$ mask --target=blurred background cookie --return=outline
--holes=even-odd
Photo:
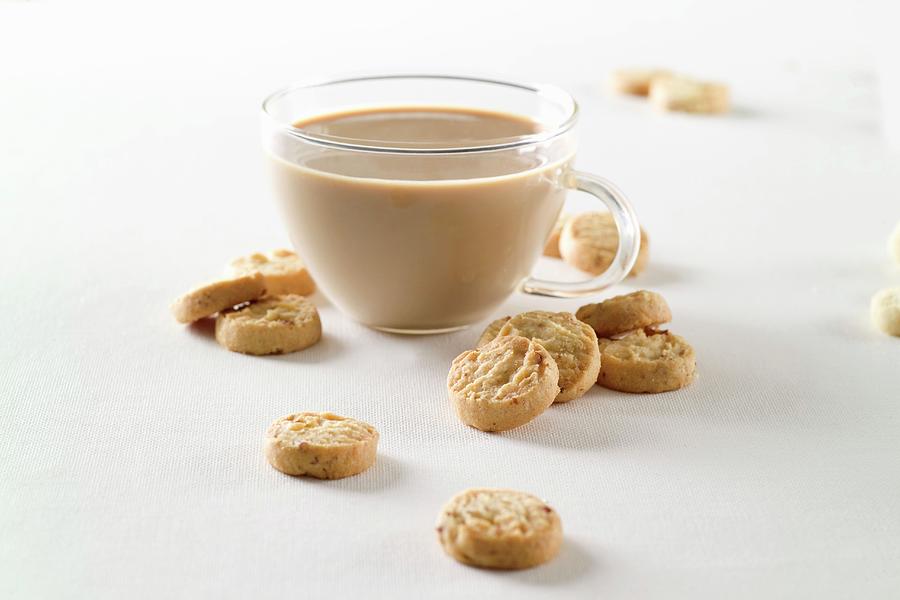
[[[722,83],[701,81],[683,76],[671,76],[652,80],[650,85],[649,94],[649,100],[654,107],[663,111],[675,111],[705,114],[720,114],[730,111],[730,92],[728,86]]]
[[[585,212],[572,217],[566,221],[561,233],[559,245],[560,254],[567,263],[581,270],[594,275],[599,275],[607,269],[614,259],[618,246],[618,230],[611,214],[607,212]],[[645,269],[649,258],[649,238],[642,227],[639,255],[628,275],[637,275]]]
[[[651,68],[624,68],[613,71],[608,78],[608,87],[617,92],[630,95],[647,96],[650,90],[650,86],[654,80],[671,76],[671,72],[663,69]]]

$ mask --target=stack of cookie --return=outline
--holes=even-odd
[[[530,422],[555,402],[567,402],[583,395],[596,381],[600,368],[600,353],[596,336],[593,330],[570,313],[561,312],[531,311],[511,317],[504,317],[491,323],[482,334],[475,349],[460,354],[452,363],[447,382],[450,397],[460,419],[468,425],[484,431],[504,431]]]
[[[656,293],[643,290],[581,307],[575,315],[564,312],[529,311],[512,317],[503,317],[490,323],[480,337],[475,349],[462,353],[452,362],[447,381],[449,396],[460,419],[468,425],[484,431],[505,431],[528,423],[554,403],[566,402],[582,396],[595,382],[604,387],[631,393],[656,393],[681,389],[693,380],[695,369],[694,350],[684,339],[658,327],[671,320],[671,312],[664,298]]]
[[[682,338],[670,332],[658,330],[659,326],[670,321],[672,317],[668,304],[662,296],[653,292],[642,290],[581,307],[576,314],[577,318],[590,326],[599,338],[601,365],[597,382],[601,386],[620,391],[634,393],[657,393],[679,389],[692,382],[695,372],[695,356],[693,348]]]
[[[216,318],[215,332],[217,341],[230,350],[247,354],[258,355],[294,352],[315,344],[321,338],[321,325],[317,309],[305,296],[314,292],[315,285],[308,271],[296,254],[288,250],[276,250],[268,255],[258,253],[235,260],[227,267],[227,277],[200,286],[183,295],[172,304],[171,311],[180,323],[189,323],[218,314]]]
[[[587,212],[572,216],[562,213],[545,245],[543,253],[547,257],[561,258],[571,265],[585,272],[595,275],[603,273],[612,263],[618,249],[619,239],[617,227],[611,214],[607,212]],[[645,269],[649,258],[649,239],[645,230],[641,228],[641,239],[638,257],[629,274],[634,277]]]

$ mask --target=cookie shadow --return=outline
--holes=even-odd
[[[565,538],[559,555],[550,563],[534,568],[522,571],[515,571],[507,574],[510,578],[529,585],[545,586],[566,585],[584,576],[590,571],[596,571],[598,563],[581,544],[571,538]]]
[[[187,325],[186,330],[193,336],[204,339],[208,342],[215,344],[217,344],[215,337],[215,329],[216,319],[213,317],[206,317],[193,322]]]
[[[695,279],[690,270],[686,268],[667,263],[655,262],[651,259],[645,271],[635,276],[627,278],[623,283],[646,289],[652,289],[669,285],[688,283]]]
[[[402,463],[397,459],[387,455],[379,454],[374,465],[366,471],[357,475],[335,480],[322,480],[310,477],[289,477],[296,480],[298,484],[320,486],[345,492],[358,493],[378,493],[396,486],[406,477]]]
[[[593,397],[599,388],[595,386],[582,397],[566,403],[552,405],[542,414],[524,426],[498,434],[512,441],[532,445],[583,451],[593,451],[606,449],[615,444],[605,424],[602,407],[586,405],[603,401]]]
[[[815,430],[824,435],[842,425],[832,417],[836,407],[823,400],[830,398],[838,402],[842,395],[833,393],[836,385],[848,390],[865,386],[867,382],[851,373],[845,373],[840,382],[816,374],[824,372],[840,373],[846,360],[839,352],[825,356],[810,352],[810,344],[824,337],[847,341],[872,340],[876,334],[867,328],[863,315],[843,315],[828,324],[812,323],[797,325],[789,336],[775,324],[759,322],[755,328],[737,320],[717,320],[698,315],[680,314],[675,317],[674,330],[693,345],[697,358],[697,370],[694,380],[682,389],[655,394],[630,394],[606,389],[596,385],[582,397],[561,405],[553,405],[527,425],[498,435],[516,443],[586,452],[602,452],[621,448],[657,450],[661,447],[684,447],[697,443],[690,432],[699,427],[707,434],[738,440],[745,434],[789,429],[797,423],[803,423],[806,432]],[[765,390],[780,390],[776,395]]]
[[[766,113],[757,108],[742,104],[732,105],[729,115],[734,118],[741,119],[757,119],[766,116]]]
[[[344,348],[344,342],[334,336],[323,333],[322,338],[314,345],[302,350],[290,353],[265,356],[260,358],[272,360],[277,362],[292,363],[313,364],[324,363],[333,359],[337,356],[341,354]]]

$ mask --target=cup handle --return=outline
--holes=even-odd
[[[522,291],[530,294],[566,298],[580,297],[596,293],[623,280],[630,271],[636,261],[640,247],[640,230],[636,215],[628,200],[611,182],[593,175],[572,170],[568,175],[567,187],[589,193],[604,203],[613,217],[618,231],[619,243],[616,255],[607,270],[592,279],[578,282],[557,282],[530,277],[524,280],[521,286]]]

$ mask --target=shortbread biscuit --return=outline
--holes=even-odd
[[[662,69],[642,68],[626,68],[616,70],[611,73],[608,82],[610,88],[617,92],[627,94],[643,96],[647,96],[649,92],[651,84],[654,80],[671,76],[671,72]]]
[[[476,344],[476,348],[479,348],[492,341],[499,333],[501,329],[510,318],[509,316],[504,316],[493,321],[484,330]]]
[[[693,348],[682,338],[669,332],[648,333],[639,329],[618,340],[603,339],[599,340],[599,347],[602,354],[602,362],[598,379],[598,385],[620,391],[634,393],[657,393],[679,389],[687,385],[692,381],[695,370],[695,356]]]
[[[561,234],[559,246],[562,257],[566,262],[583,271],[596,275],[603,273],[612,263],[618,249],[619,239],[618,231],[612,215],[607,212],[588,212],[577,215],[566,222]],[[643,271],[649,258],[649,239],[642,227],[639,253],[629,275],[636,275]]]
[[[886,333],[893,336],[900,336],[900,286],[889,288],[880,291],[874,295],[871,301],[870,310],[872,322],[877,328]]]
[[[548,257],[561,258],[559,247],[559,241],[562,229],[569,216],[565,213],[561,213],[556,222],[546,242],[543,251],[543,255]]]
[[[265,453],[269,463],[278,470],[289,475],[304,475],[322,479],[338,479],[363,472],[375,463],[379,434],[374,427],[364,422],[326,412],[301,412],[279,418],[270,425],[266,434]]]
[[[452,361],[447,383],[450,398],[461,421],[469,426],[485,431],[504,431],[523,425],[538,416],[551,405],[559,392],[559,372],[553,357],[538,343],[523,337],[513,336],[502,336],[477,349],[464,352]]]
[[[900,264],[900,223],[899,221],[891,235],[888,242],[888,250],[889,254],[897,264]]]
[[[677,111],[693,113],[712,114],[726,113],[730,107],[730,96],[728,86],[720,83],[704,82],[685,77],[679,76],[654,79],[650,84],[649,99],[656,108],[666,111]]]
[[[563,538],[561,521],[555,510],[533,495],[509,489],[478,488],[466,490],[455,495],[443,508],[437,520],[436,529],[439,541],[446,553],[463,564],[494,569],[523,569],[533,567],[550,561],[559,553]]]
[[[180,323],[189,323],[214,314],[225,309],[262,297],[266,291],[263,275],[257,273],[212,282],[195,288],[174,301],[170,308],[173,315]]]
[[[308,347],[318,342],[321,337],[321,322],[316,308],[308,299],[298,295],[271,296],[245,306],[221,312],[216,320],[215,337],[220,344],[232,351],[255,355],[279,354],[297,351]]]
[[[662,296],[654,292],[643,290],[614,297],[599,303],[585,305],[578,309],[575,317],[591,326],[599,338],[612,337],[635,330],[656,326],[670,321],[672,317],[668,304]]]
[[[503,325],[498,336],[522,336],[537,342],[546,349],[555,361],[559,371],[559,382],[560,392],[554,401],[560,403],[570,401],[583,395],[596,381],[600,365],[600,354],[598,348],[596,335],[589,325],[581,322],[571,313],[563,312],[530,311],[513,317]]]
[[[272,295],[295,294],[307,296],[315,292],[315,285],[309,272],[296,253],[292,251],[283,249],[278,249],[273,251],[268,255],[257,253],[232,261],[227,270],[231,276],[249,275],[260,272],[264,277],[267,294]]]

